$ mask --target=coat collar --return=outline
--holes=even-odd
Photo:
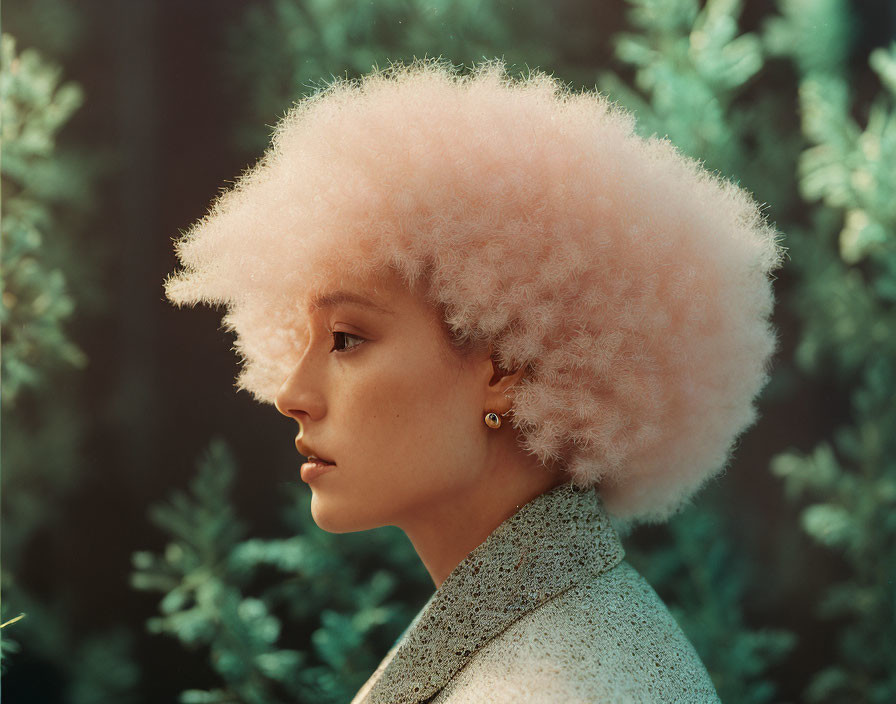
[[[572,587],[612,568],[624,558],[625,552],[598,493],[593,488],[584,489],[567,482],[531,500],[500,525],[454,569],[429,600],[354,701],[358,704],[409,704],[428,701],[468,662],[475,652],[525,614]]]

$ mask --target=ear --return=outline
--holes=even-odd
[[[490,349],[491,377],[488,382],[485,401],[487,411],[493,411],[499,414],[507,413],[512,408],[512,399],[507,395],[507,391],[521,380],[525,371],[524,367],[512,371],[504,370],[492,356]]]

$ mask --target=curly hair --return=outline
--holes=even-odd
[[[577,486],[597,486],[609,512],[623,521],[664,522],[708,480],[728,466],[736,438],[757,419],[753,400],[768,380],[778,341],[769,319],[775,301],[768,273],[782,264],[783,249],[750,194],[679,153],[666,139],[637,137],[632,116],[594,91],[575,92],[542,71],[512,80],[501,61],[484,62],[466,74],[440,60],[419,60],[410,65],[392,65],[355,80],[339,79],[297,102],[277,124],[269,150],[174,244],[183,268],[165,280],[166,295],[173,303],[226,305],[223,327],[236,333],[235,349],[242,358],[237,387],[270,404],[299,357],[297,330],[303,320],[296,293],[325,283],[393,268],[410,286],[421,283],[457,341],[490,342],[503,369],[527,368],[523,380],[512,388],[512,422],[519,432],[523,449],[546,464],[559,462]]]

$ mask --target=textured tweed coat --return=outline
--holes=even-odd
[[[702,661],[656,592],[624,558],[625,553],[597,492],[563,484],[529,502],[504,522],[454,569],[410,624],[351,704],[557,703],[602,702],[719,702],[716,691]]]

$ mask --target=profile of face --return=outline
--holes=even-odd
[[[451,346],[436,308],[394,274],[387,273],[335,287],[309,291],[301,303],[305,315],[301,356],[277,392],[275,404],[279,412],[300,422],[303,434],[295,439],[298,451],[334,462],[333,469],[308,480],[312,492],[311,515],[320,528],[335,533],[365,530],[385,525],[408,526],[451,505],[463,505],[497,479],[489,475],[510,464],[504,458],[520,456],[515,430],[507,423],[495,431],[482,422],[486,411],[505,413],[512,405],[504,392],[520,379],[521,370],[509,375],[496,369],[488,349],[462,352]]]

